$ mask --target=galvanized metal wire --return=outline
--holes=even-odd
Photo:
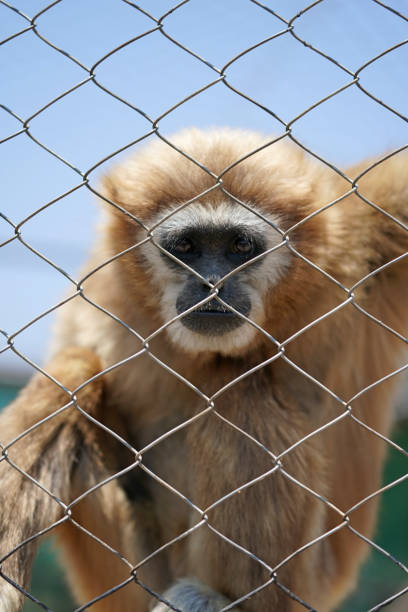
[[[265,570],[268,578],[255,589],[223,608],[223,612],[233,608],[267,587],[279,589],[307,610],[314,609],[279,580],[280,571],[291,559],[340,530],[348,530],[408,574],[408,568],[388,552],[354,528],[351,522],[351,514],[371,499],[407,479],[408,473],[367,496],[351,508],[339,508],[319,493],[298,480],[285,469],[284,461],[287,456],[307,441],[343,420],[350,420],[408,458],[408,452],[396,443],[360,420],[353,412],[353,403],[374,387],[408,369],[408,363],[362,389],[352,397],[341,397],[295,363],[287,356],[286,347],[312,327],[350,305],[401,342],[408,346],[408,338],[366,311],[356,300],[355,292],[358,287],[407,254],[376,269],[350,287],[345,286],[296,249],[290,238],[297,227],[352,194],[407,232],[408,226],[366,198],[359,190],[358,179],[389,158],[408,148],[408,144],[398,148],[372,163],[357,177],[350,177],[295,136],[292,128],[310,112],[348,88],[357,88],[382,108],[384,113],[393,113],[401,122],[407,122],[408,118],[399,110],[384,102],[362,85],[361,74],[381,58],[407,44],[408,39],[400,41],[371,58],[355,70],[343,64],[299,35],[298,25],[306,13],[312,13],[316,6],[329,0],[318,0],[307,5],[290,19],[285,18],[263,2],[251,0],[256,17],[271,16],[280,22],[281,29],[231,57],[223,66],[218,67],[171,35],[166,27],[168,17],[182,8],[192,0],[184,0],[173,6],[161,16],[154,16],[154,3],[147,9],[129,0],[120,0],[148,19],[152,27],[118,45],[89,66],[84,64],[67,49],[62,49],[42,32],[42,18],[47,12],[58,11],[63,0],[55,0],[31,17],[6,0],[0,0],[0,5],[18,15],[22,26],[0,42],[0,48],[15,39],[33,36],[82,70],[83,78],[28,116],[22,117],[12,109],[0,104],[0,108],[20,124],[20,128],[1,139],[0,144],[10,140],[27,138],[78,176],[78,183],[38,208],[16,223],[0,212],[1,217],[12,233],[0,246],[16,241],[67,279],[72,286],[72,294],[34,317],[17,330],[1,331],[6,343],[0,354],[10,350],[33,369],[49,379],[66,394],[66,404],[1,447],[0,462],[5,461],[56,503],[62,511],[62,518],[24,540],[0,559],[0,579],[6,581],[45,610],[50,609],[15,582],[3,571],[1,564],[22,547],[48,533],[64,522],[69,522],[86,536],[94,540],[123,562],[129,573],[128,579],[77,608],[76,612],[84,610],[133,582],[173,610],[178,610],[138,578],[138,570],[164,551],[199,530],[207,529],[231,547],[246,555]],[[319,210],[286,231],[274,226],[280,235],[280,243],[260,255],[260,260],[271,252],[285,247],[343,293],[343,301],[281,342],[221,299],[218,292],[221,281],[211,284],[182,262],[178,262],[209,286],[210,292],[201,304],[215,299],[249,323],[269,341],[271,352],[269,357],[225,385],[209,396],[151,351],[150,344],[154,338],[196,306],[166,322],[162,326],[146,337],[90,298],[84,286],[85,281],[104,266],[149,242],[163,250],[155,240],[155,231],[165,220],[213,190],[221,191],[238,205],[249,208],[225,188],[222,178],[226,172],[260,150],[250,152],[217,175],[170,140],[161,130],[161,121],[178,108],[217,84],[221,84],[277,121],[282,129],[280,134],[262,147],[269,147],[279,140],[289,140],[335,172],[349,183],[349,190],[342,196],[322,206]],[[274,567],[222,533],[211,524],[208,514],[215,507],[225,503],[244,489],[255,485],[276,472],[338,514],[338,525],[295,550]],[[194,392],[201,403],[201,410],[189,419],[167,431],[142,448],[136,450],[130,442],[84,411],[76,400],[79,390],[114,369],[145,355]],[[141,470],[189,506],[196,518],[190,528],[154,550],[135,566],[118,551],[74,520],[72,510],[81,500],[109,482],[134,469]],[[209,414],[245,438],[264,453],[271,465],[268,470],[218,499],[206,508],[201,508],[144,464],[143,455],[181,429],[185,429]],[[67,505],[9,457],[9,451],[19,440],[68,409],[75,409],[96,426],[112,436],[130,452],[133,458],[123,470],[98,483]],[[276,455],[259,440],[229,420],[217,410],[217,399],[241,380],[254,374],[275,360],[282,360],[338,403],[338,415]],[[73,390],[69,390],[17,347],[20,334],[69,301],[75,299],[84,300],[97,310],[114,320],[141,343],[138,351],[106,369]],[[24,236],[25,224],[45,210],[80,189],[87,190],[132,219],[147,231],[146,238],[125,251],[112,257],[81,278],[75,278],[30,243]],[[151,227],[147,227],[142,221],[98,191],[91,182],[95,172],[102,164],[151,137],[158,138],[194,163],[212,178],[214,184],[204,192],[183,203]],[[88,83],[128,108],[146,121],[148,127],[142,135],[93,163],[91,167],[81,169],[36,137],[31,129],[34,120],[52,106]],[[273,44],[279,37],[292,37],[295,42],[329,62],[347,77],[347,82],[286,121],[271,108],[256,100],[249,91],[239,90],[229,79],[229,68],[260,46]],[[138,44],[140,40],[158,32],[170,46],[174,45],[213,72],[213,77],[203,86],[179,100],[156,118],[108,87],[99,79],[98,68],[108,59],[125,47]],[[370,612],[382,609],[408,592],[408,586],[373,607]],[[403,21],[408,21],[408,17],[383,1],[370,0]],[[266,224],[272,223],[257,212]]]

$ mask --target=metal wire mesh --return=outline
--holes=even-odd
[[[280,572],[291,560],[339,530],[348,530],[399,567],[407,575],[408,569],[401,562],[353,527],[352,514],[367,502],[408,478],[408,473],[367,496],[351,508],[338,508],[321,494],[295,478],[284,467],[285,458],[306,442],[343,420],[350,420],[406,457],[407,451],[359,419],[353,412],[353,403],[373,388],[407,369],[408,363],[362,389],[351,398],[342,398],[291,360],[284,349],[306,331],[350,304],[387,333],[392,334],[402,343],[408,344],[408,339],[363,308],[355,298],[357,289],[387,267],[401,260],[407,253],[373,271],[350,287],[345,286],[301,253],[290,241],[296,225],[285,231],[275,226],[280,235],[280,243],[263,253],[260,259],[284,246],[314,270],[343,292],[343,302],[280,342],[255,323],[221,299],[218,292],[221,281],[213,284],[200,277],[210,290],[203,304],[215,299],[246,321],[269,340],[274,353],[209,396],[151,351],[151,341],[188,312],[178,315],[145,337],[88,297],[84,284],[88,277],[124,254],[119,253],[82,278],[76,279],[25,239],[25,224],[79,189],[88,190],[125,215],[130,213],[98,191],[91,183],[94,174],[101,165],[141,142],[153,138],[160,139],[199,167],[213,179],[213,185],[207,192],[219,190],[241,207],[248,206],[226,190],[222,179],[225,173],[258,151],[252,151],[216,175],[173,143],[160,129],[163,119],[194,97],[215,86],[221,84],[276,120],[281,126],[281,134],[264,146],[271,146],[279,140],[289,140],[341,176],[349,185],[348,191],[339,198],[321,207],[320,214],[352,194],[406,231],[408,226],[366,198],[359,190],[358,180],[372,169],[408,147],[400,147],[374,162],[356,177],[351,178],[295,137],[292,128],[310,112],[348,88],[357,88],[388,113],[392,113],[404,123],[408,120],[400,111],[381,100],[364,86],[360,77],[369,66],[406,44],[408,40],[398,42],[367,61],[356,70],[352,70],[301,37],[297,27],[305,15],[327,0],[318,0],[306,6],[290,19],[284,18],[265,3],[250,0],[257,15],[274,16],[281,24],[281,30],[240,51],[221,67],[217,67],[173,37],[166,29],[167,18],[193,1],[185,0],[173,6],[161,16],[154,16],[154,5],[147,9],[129,0],[120,0],[149,19],[151,27],[112,49],[91,66],[87,66],[66,50],[59,48],[52,39],[42,33],[42,18],[50,11],[58,11],[63,0],[55,0],[31,18],[6,0],[0,0],[2,6],[16,13],[21,19],[21,27],[2,41],[0,46],[20,37],[33,36],[75,65],[83,72],[83,77],[74,85],[25,118],[3,105],[1,109],[18,121],[21,127],[1,140],[28,138],[78,176],[77,184],[17,222],[12,221],[0,212],[0,216],[10,229],[10,235],[0,246],[18,241],[36,257],[40,258],[70,282],[73,290],[69,296],[38,315],[18,330],[1,331],[6,343],[1,352],[11,351],[58,386],[66,395],[66,404],[2,446],[1,458],[52,499],[61,508],[62,518],[41,531],[30,535],[0,559],[1,564],[18,550],[64,523],[70,523],[86,537],[93,539],[127,566],[129,574],[127,580],[100,594],[93,601],[83,602],[75,611],[85,610],[133,582],[174,610],[178,610],[139,578],[138,571],[164,551],[203,529],[207,529],[231,547],[239,551],[264,568],[268,578],[256,588],[225,607],[223,611],[232,609],[267,588],[279,589],[306,610],[314,609],[280,581]],[[300,488],[335,512],[339,518],[337,526],[291,552],[274,567],[216,529],[209,518],[210,511],[277,472],[295,486]],[[194,392],[203,407],[198,413],[167,431],[142,448],[134,448],[126,437],[118,434],[83,410],[77,400],[78,393],[94,380],[132,361],[136,364],[141,355],[146,355],[170,375],[175,377]],[[271,468],[225,495],[206,508],[201,508],[144,464],[143,457],[147,452],[178,432],[210,415],[245,438],[268,457]],[[196,519],[192,526],[161,546],[135,565],[109,544],[88,530],[75,519],[75,508],[81,500],[132,470],[141,470],[191,508]],[[326,393],[338,404],[338,415],[280,452],[276,454],[255,437],[226,418],[217,408],[217,400],[244,378],[251,376],[276,360],[283,361]],[[133,458],[126,468],[100,481],[67,504],[10,458],[9,451],[18,441],[72,407],[130,451]],[[44,317],[72,300],[84,300],[112,319],[140,341],[140,350],[101,372],[76,389],[68,389],[18,348],[19,335]],[[58,101],[89,83],[145,119],[149,127],[142,135],[93,163],[89,168],[81,170],[34,135],[30,125]],[[271,108],[260,103],[247,91],[240,90],[229,81],[229,71],[236,62],[259,47],[269,44],[281,37],[291,37],[299,44],[331,63],[348,78],[346,83],[286,121]],[[169,46],[174,45],[213,72],[213,79],[174,104],[158,117],[153,117],[103,84],[98,77],[98,67],[128,45],[137,45],[140,40],[159,32]],[[146,243],[153,243],[160,250],[164,250],[154,238],[154,231],[167,219],[163,218],[147,229],[147,237],[130,248],[135,251]],[[11,579],[1,568],[1,578],[46,610],[50,609]],[[408,586],[372,608],[370,612],[382,609],[408,592]],[[408,17],[386,3],[374,0],[369,4],[376,4],[408,23]],[[170,213],[175,214],[205,194],[199,193]],[[306,224],[315,213],[300,222]],[[199,276],[194,270],[179,262],[191,272]],[[260,215],[266,224],[272,223]]]

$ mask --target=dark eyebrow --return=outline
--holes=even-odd
[[[223,247],[233,242],[236,237],[243,237],[251,240],[255,248],[251,258],[253,258],[265,251],[267,247],[267,240],[263,233],[244,224],[213,224],[209,223],[200,225],[185,225],[184,227],[170,230],[166,232],[163,231],[159,241],[160,244],[165,251],[160,250],[160,255],[165,260],[166,265],[179,272],[185,270],[183,263],[179,263],[164,251],[171,252],[178,242],[185,238],[192,240],[196,243],[196,250],[189,255],[191,259],[190,265],[194,266],[193,261],[200,257],[206,248],[211,248],[211,242],[213,242],[214,248],[223,253]],[[257,266],[261,264],[262,260],[253,262],[252,266]]]
[[[159,239],[160,243],[165,242],[173,243],[178,240],[188,235],[191,236],[206,236],[227,234],[240,234],[246,237],[258,240],[265,240],[265,234],[257,228],[250,226],[252,225],[228,223],[218,225],[211,223],[206,224],[190,225],[186,225],[176,229],[164,230],[159,234]]]

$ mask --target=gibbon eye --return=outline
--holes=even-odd
[[[234,242],[233,247],[233,251],[236,253],[247,255],[251,253],[253,250],[253,245],[252,241],[248,238],[242,236],[237,238]]]
[[[193,251],[193,246],[192,241],[186,238],[182,238],[184,239],[179,240],[174,247],[174,252],[181,254],[185,254],[189,253]]]

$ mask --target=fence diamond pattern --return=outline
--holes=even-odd
[[[4,0],[0,0],[0,4],[20,17],[21,27],[0,42],[0,46],[7,45],[10,41],[29,36],[36,37],[56,54],[60,54],[65,61],[74,63],[82,72],[82,78],[71,87],[36,110],[29,117],[21,117],[12,109],[0,104],[1,111],[8,114],[18,122],[19,127],[0,141],[2,143],[12,139],[29,139],[38,147],[67,167],[77,178],[77,183],[68,190],[34,210],[24,218],[11,220],[0,212],[1,221],[7,225],[9,232],[8,237],[0,247],[17,240],[31,253],[33,258],[40,258],[66,278],[72,290],[69,296],[29,321],[20,329],[0,331],[6,341],[1,352],[11,351],[35,370],[50,378],[49,374],[19,349],[19,335],[68,301],[85,299],[108,317],[113,316],[87,296],[83,278],[75,278],[31,244],[25,237],[26,224],[35,217],[78,190],[87,190],[105,202],[106,207],[112,206],[120,209],[118,204],[101,195],[93,182],[94,175],[101,165],[141,142],[153,139],[160,139],[186,156],[214,178],[213,189],[223,191],[240,205],[245,206],[224,189],[221,175],[215,176],[197,160],[192,159],[186,152],[178,149],[168,136],[164,135],[161,127],[164,118],[197,96],[219,84],[225,87],[276,120],[281,125],[281,132],[268,146],[281,139],[290,140],[347,180],[349,184],[349,190],[337,200],[324,205],[319,213],[352,194],[359,196],[366,206],[374,207],[408,232],[408,227],[400,220],[383,211],[376,203],[368,201],[359,191],[358,183],[359,177],[351,179],[345,176],[340,169],[304,144],[293,132],[293,127],[310,112],[348,88],[357,88],[382,108],[384,113],[392,113],[404,123],[408,118],[372,93],[364,84],[364,72],[377,61],[408,43],[408,39],[401,41],[386,49],[356,69],[350,68],[301,37],[298,32],[298,26],[306,14],[313,15],[314,8],[331,0],[318,0],[306,6],[289,20],[273,10],[273,3],[247,0],[253,6],[254,16],[266,19],[275,18],[280,25],[280,30],[248,47],[244,48],[222,66],[215,66],[193,48],[189,48],[170,34],[166,27],[168,18],[176,12],[183,11],[188,4],[194,4],[194,0],[184,0],[174,5],[164,15],[156,16],[154,3],[144,3],[144,7],[129,0],[117,0],[118,4],[125,3],[137,13],[143,14],[151,23],[147,29],[128,40],[124,40],[92,65],[85,65],[67,49],[58,48],[50,36],[45,36],[42,29],[42,20],[47,13],[57,10],[69,0],[56,0],[31,17],[24,13],[17,7]],[[307,610],[314,609],[279,581],[279,570],[294,557],[317,542],[329,537],[331,532],[321,534],[318,538],[290,554],[275,567],[271,567],[253,553],[228,538],[212,526],[207,516],[212,507],[224,503],[244,489],[252,486],[278,471],[297,486],[302,488],[338,513],[339,523],[335,530],[345,529],[366,540],[370,546],[399,566],[402,571],[408,574],[408,569],[397,559],[355,529],[350,519],[352,512],[372,498],[397,485],[407,478],[408,474],[372,493],[369,498],[361,499],[358,505],[347,510],[334,507],[330,502],[285,471],[284,458],[307,439],[318,434],[344,419],[351,419],[360,427],[383,439],[384,443],[391,446],[406,457],[408,453],[397,444],[371,428],[353,414],[353,402],[371,389],[406,369],[408,364],[363,389],[354,398],[339,398],[320,381],[314,379],[289,359],[285,353],[286,346],[324,318],[335,315],[336,311],[350,304],[372,320],[374,324],[383,327],[386,332],[394,335],[403,343],[408,344],[408,338],[397,332],[365,310],[355,301],[355,290],[372,276],[378,273],[380,269],[375,270],[352,287],[344,286],[315,264],[304,257],[290,242],[290,232],[281,232],[281,242],[275,249],[285,246],[291,250],[294,256],[300,258],[344,292],[344,300],[338,306],[282,342],[270,337],[268,333],[251,321],[260,333],[266,335],[275,347],[274,355],[230,383],[209,397],[198,388],[193,388],[203,402],[203,410],[184,422],[181,427],[188,428],[190,424],[199,420],[209,413],[264,450],[270,456],[272,468],[268,471],[218,500],[209,508],[194,507],[201,519],[191,528],[149,555],[135,566],[128,559],[123,559],[129,570],[129,577],[124,583],[118,584],[108,592],[102,593],[92,602],[82,602],[77,612],[86,609],[99,600],[110,597],[111,593],[124,587],[130,582],[135,582],[161,600],[160,596],[138,578],[138,570],[164,549],[189,536],[198,529],[207,528],[231,546],[248,555],[267,570],[269,578],[254,591],[243,595],[240,599],[225,607],[223,612],[232,609],[262,589],[270,587],[284,590],[289,598],[294,599]],[[338,416],[278,455],[274,454],[272,449],[265,449],[259,441],[227,419],[217,409],[217,398],[244,377],[250,376],[273,361],[278,359],[283,360],[335,399],[338,403]],[[289,121],[285,121],[273,108],[263,105],[248,91],[237,88],[230,80],[230,70],[244,57],[264,45],[270,45],[282,37],[292,37],[300,47],[317,54],[348,78],[345,84],[303,110]],[[64,98],[89,83],[105,95],[113,98],[136,115],[144,119],[147,127],[143,134],[120,148],[97,160],[88,168],[79,168],[56,150],[52,149],[36,135],[32,129],[38,116],[47,115],[47,111]],[[157,34],[161,35],[169,47],[176,46],[198,63],[202,63],[212,71],[212,78],[203,86],[178,101],[159,116],[150,116],[148,108],[140,108],[132,101],[126,99],[105,85],[98,72],[103,63],[126,47],[139,44],[142,39]],[[32,482],[32,486],[41,488],[44,495],[49,495],[61,508],[63,515],[60,520],[41,532],[32,535],[0,559],[0,563],[12,555],[19,548],[49,532],[61,523],[70,522],[87,537],[95,539],[113,555],[121,554],[108,544],[86,529],[74,518],[73,509],[78,499],[67,505],[22,469],[9,457],[8,452],[15,443],[27,434],[29,430],[2,446],[1,461],[7,462]],[[128,471],[137,469],[142,470],[185,502],[184,495],[159,477],[143,464],[143,455],[153,446],[158,445],[175,431],[169,431],[144,448],[135,449],[125,440],[83,411],[83,417],[93,421],[96,427],[101,427],[130,450],[135,460],[122,472],[114,475],[84,493],[85,496]],[[148,337],[142,337],[136,329],[132,329],[123,321],[118,322],[131,333],[138,336],[141,343],[140,352],[107,369],[99,376],[132,360],[136,363],[139,355],[146,354],[166,371],[191,387],[192,385],[150,350],[149,342],[175,321],[167,322]],[[78,389],[67,391],[56,379],[52,380],[67,393],[67,403],[44,420],[54,419],[57,414],[71,406],[81,410],[76,400]],[[408,23],[408,17],[384,2],[372,0],[368,4],[377,4],[385,12],[390,11],[400,20]],[[408,586],[386,600],[378,603],[370,612],[382,609],[408,591]],[[364,174],[390,157],[401,152],[406,146],[392,151],[365,169]],[[44,609],[48,609],[44,602],[40,602],[31,594],[25,591],[25,595]],[[21,589],[0,569],[1,579],[13,584],[16,589]],[[150,227],[144,242],[154,241],[153,234],[155,227]],[[218,295],[216,284],[211,290],[207,301]],[[182,204],[179,210],[199,198],[200,193],[194,199]],[[132,248],[137,249],[143,243],[139,243]],[[42,423],[37,423],[34,428],[41,427]],[[233,164],[239,164],[244,160],[240,159]],[[257,153],[253,150],[248,156]],[[119,253],[113,259],[121,257]]]

